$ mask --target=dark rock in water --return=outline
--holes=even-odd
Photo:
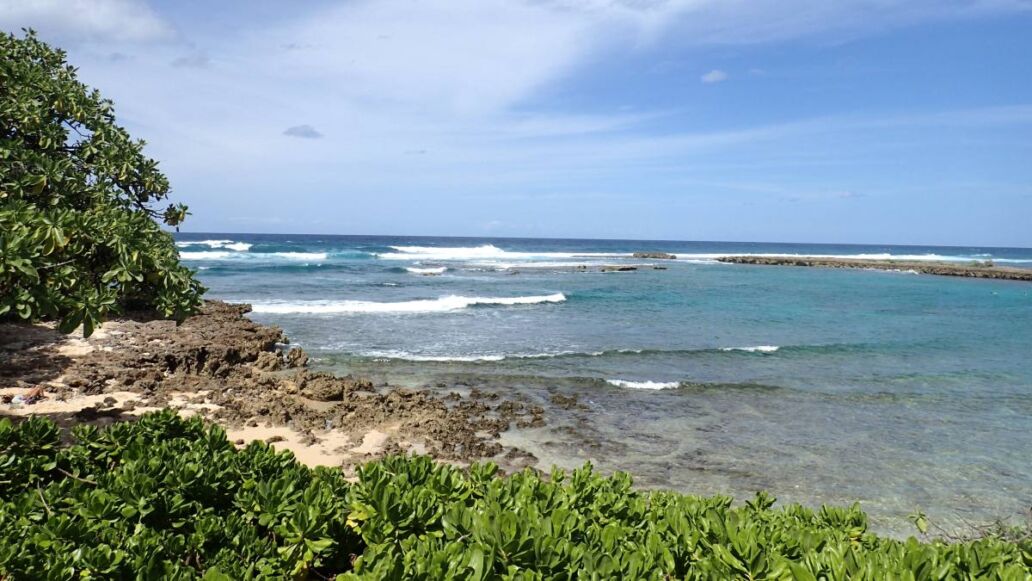
[[[638,270],[638,267],[629,265],[607,265],[600,268],[600,272],[621,272],[634,271]]]
[[[635,252],[633,255],[634,258],[652,259],[657,259],[672,260],[677,258],[676,255],[663,252]]]
[[[653,265],[652,268],[654,270],[667,270],[667,267],[665,266]]]

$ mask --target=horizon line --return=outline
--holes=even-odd
[[[624,242],[669,243],[701,243],[746,244],[820,245],[831,246],[889,246],[907,248],[961,248],[1023,250],[1032,250],[1032,246],[1019,246],[940,244],[905,244],[886,242],[871,243],[865,242],[793,242],[770,240],[688,240],[602,237],[596,238],[587,238],[563,236],[556,237],[540,236],[492,236],[409,234],[352,234],[277,232],[257,232],[205,231],[187,232],[169,232],[174,236],[179,234],[200,235],[272,236],[314,236],[337,237],[398,238],[438,238],[494,240],[540,240],[563,241],[601,241]]]

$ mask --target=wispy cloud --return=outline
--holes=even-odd
[[[174,29],[142,0],[0,0],[0,29],[13,30],[24,27],[32,27],[47,35],[73,41],[122,42],[134,42],[166,40],[174,36]]]
[[[723,82],[729,78],[728,74],[722,70],[714,69],[702,75],[700,79],[704,84],[713,84]]]

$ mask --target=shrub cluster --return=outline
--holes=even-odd
[[[0,317],[33,320],[48,318],[60,320],[60,328],[67,333],[81,324],[86,335],[111,312],[125,306],[154,309],[164,316],[180,320],[198,309],[203,288],[181,264],[173,239],[157,222],[177,227],[187,214],[186,206],[170,205],[161,211],[154,206],[166,198],[170,187],[154,161],[143,154],[143,142],[134,140],[115,121],[112,104],[77,80],[76,69],[66,64],[65,53],[50,47],[28,32],[23,37],[0,33]]]
[[[266,578],[321,579],[965,579],[1028,580],[1032,574],[1032,542],[989,538],[955,544],[884,539],[867,532],[867,518],[857,506],[814,511],[795,505],[772,509],[773,499],[762,494],[738,507],[730,499],[633,490],[628,475],[598,476],[588,466],[569,474],[556,471],[546,478],[529,470],[501,478],[492,464],[478,464],[465,471],[421,457],[393,457],[361,467],[357,483],[348,483],[338,470],[309,468],[257,441],[238,451],[219,428],[161,412],[103,429],[80,425],[73,430],[74,443],[62,446],[60,430],[46,419],[30,419],[17,425],[0,419],[0,579],[243,579]]]

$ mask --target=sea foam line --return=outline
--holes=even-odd
[[[719,349],[725,352],[739,351],[757,353],[770,353],[777,352],[780,348],[779,346],[769,345],[758,345],[760,346],[742,347],[727,347]]]
[[[327,260],[328,254],[324,252],[289,252],[255,253],[234,252],[221,250],[213,251],[180,251],[180,259],[185,260],[259,260],[275,259],[292,260],[317,261]]]
[[[632,253],[549,252],[523,252],[507,251],[489,244],[473,247],[434,247],[412,246],[390,246],[397,252],[391,252],[378,254],[378,258],[386,260],[402,260],[455,261],[496,259],[519,260],[587,258],[598,257],[608,257],[612,258],[631,257]]]
[[[252,308],[254,313],[295,314],[337,314],[360,313],[429,313],[455,311],[478,305],[520,305],[563,302],[567,299],[561,292],[549,295],[510,297],[477,297],[447,296],[442,298],[394,302],[380,302],[353,300],[329,301],[306,301],[290,302],[280,301],[252,302]]]
[[[673,389],[680,387],[680,382],[666,382],[644,381],[634,381],[618,379],[607,379],[607,383],[617,387],[625,388],[654,390]]]
[[[616,349],[592,351],[579,351],[569,350],[539,353],[477,354],[453,355],[422,355],[399,350],[385,351],[368,351],[355,354],[361,357],[428,362],[496,362],[507,360],[539,360],[569,357],[579,357],[592,358],[617,355],[641,354],[672,355],[680,354],[699,355],[718,352],[771,353],[779,351],[782,347],[770,345],[758,346],[661,350],[639,349]]]

